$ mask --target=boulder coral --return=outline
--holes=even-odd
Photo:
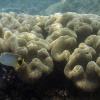
[[[86,38],[85,43],[89,46],[90,46],[96,50],[97,54],[100,54],[100,36],[98,35],[99,36],[95,35],[90,35],[90,36]]]
[[[49,73],[52,73],[58,66],[57,67],[55,63],[59,63],[65,67],[63,71],[66,77],[66,81],[68,78],[72,80],[76,87],[81,89],[82,90],[86,91],[91,92],[95,90],[100,87],[100,34],[100,16],[99,16],[92,14],[79,14],[70,12],[62,14],[61,13],[57,13],[53,15],[45,16],[21,14],[17,14],[12,12],[8,13],[0,13],[0,54],[6,52],[8,52],[20,55],[24,60],[25,61],[23,65],[17,68],[14,68],[17,73],[19,78],[26,83],[31,84],[32,84],[38,80],[45,75],[52,75]]]
[[[77,37],[76,33],[73,31],[67,28],[62,28],[59,30],[55,31],[45,39],[50,43],[51,43],[55,40],[61,36],[66,36],[67,35],[76,39]]]
[[[70,54],[69,60],[65,67],[64,72],[66,76],[70,79],[72,79],[75,83],[76,86],[86,91],[90,91],[93,90],[99,86],[98,82],[100,81],[99,78],[98,73],[95,72],[95,68],[92,67],[96,67],[91,64],[96,62],[92,61],[95,60],[96,55],[96,51],[91,47],[90,47],[83,43],[81,43],[78,48],[77,47],[71,55]],[[96,77],[96,78],[94,77],[95,75]]]
[[[15,69],[18,73],[18,75],[20,78],[21,79],[25,82],[29,84],[32,84],[37,80],[44,74],[48,74],[47,75],[51,73],[53,69],[53,63],[52,59],[49,55],[49,54],[45,48],[40,49],[42,50],[38,50],[37,58],[35,57],[32,59],[30,63],[24,63],[24,65],[17,69],[15,67]]]
[[[26,32],[27,33],[19,34],[21,35],[17,34],[12,34],[11,32],[7,31],[4,34],[4,42],[5,40],[7,44],[11,52],[12,52],[19,55],[24,58],[25,62],[25,65],[21,66],[21,68],[15,68],[15,69],[18,73],[18,75],[21,79],[27,83],[29,83],[30,84],[35,82],[33,81],[41,77],[43,73],[44,74],[49,74],[53,69],[53,62],[51,57],[50,56],[48,52],[49,48],[49,43],[47,44],[45,44],[45,40],[41,39],[40,39],[34,35]],[[24,71],[26,72],[23,72]]]
[[[67,27],[71,29],[76,33],[78,37],[78,41],[79,43],[84,41],[86,37],[87,37],[92,34],[93,34],[93,30],[91,26],[92,25],[87,24],[89,23],[84,23],[80,21],[78,20],[80,19],[75,19],[71,21],[67,24]]]
[[[61,36],[51,43],[50,48],[51,46],[51,57],[56,61],[61,62],[59,61],[64,61],[65,60],[67,62],[69,58],[70,54],[71,53],[72,53],[76,46],[76,39],[73,37],[71,37],[67,35],[63,36]]]

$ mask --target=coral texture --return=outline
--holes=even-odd
[[[93,66],[92,63],[96,63],[91,60],[95,60],[94,59],[96,55],[96,52],[93,48],[88,46],[83,43],[81,43],[78,48],[76,48],[72,54],[71,54],[68,62],[66,66],[65,67],[64,71],[66,76],[74,81],[76,85],[77,86],[83,89],[84,90],[90,91],[97,87],[99,84],[97,85],[99,78],[97,80],[98,75],[95,71],[95,67],[96,67],[98,66]]]
[[[81,14],[73,13],[69,12],[64,14],[58,13],[48,16],[39,16],[37,15],[35,16],[23,14],[18,14],[11,12],[9,13],[0,13],[0,54],[4,52],[8,52],[17,54],[21,56],[25,61],[23,65],[18,68],[14,68],[18,75],[21,80],[29,84],[33,84],[36,80],[39,80],[42,76],[51,74],[53,70],[54,69],[60,66],[55,67],[55,63],[61,63],[64,67],[64,63],[65,65],[64,72],[65,76],[71,80],[72,80],[76,87],[81,89],[85,91],[93,91],[98,88],[100,87],[100,16],[95,15],[91,14]]]

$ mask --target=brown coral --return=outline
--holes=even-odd
[[[52,59],[49,54],[47,50],[50,50],[49,46],[50,44],[46,42],[44,42],[46,41],[34,35],[26,32],[27,33],[19,34],[14,34],[8,31],[6,31],[4,35],[4,41],[6,41],[7,45],[10,49],[11,52],[16,53],[20,55],[25,59],[25,63],[27,64],[24,65],[20,67],[22,68],[18,68],[16,69],[15,67],[15,69],[18,73],[19,74],[19,78],[20,78],[27,83],[35,83],[33,82],[42,76],[42,73],[46,74],[50,74],[48,73],[52,72],[53,68],[53,63]],[[27,77],[24,76],[28,75],[27,76]],[[26,72],[23,72],[24,71]]]
[[[73,31],[67,28],[61,28],[60,30],[56,31],[55,31],[50,35],[46,38],[47,41],[51,43],[52,42],[61,36],[69,35],[70,36],[75,38],[76,40],[77,36],[76,33]]]
[[[76,48],[70,57],[68,62],[65,67],[64,72],[67,78],[68,77],[70,79],[72,79],[75,83],[75,85],[83,90],[88,91],[92,91],[96,88],[98,87],[98,81],[99,83],[98,79],[99,80],[97,73],[93,70],[94,71],[90,71],[95,68],[89,68],[92,67],[96,67],[91,64],[93,61],[91,60],[95,60],[96,53],[94,49],[88,46],[83,43],[81,44],[80,44],[78,48]],[[97,76],[95,80],[95,76],[94,78],[95,74]],[[91,76],[92,74],[93,76]]]
[[[61,36],[51,43],[51,55],[54,60],[59,62],[64,60],[67,61],[68,61],[70,54],[71,53],[72,53],[76,46],[76,39],[67,35],[63,36]]]
[[[91,34],[93,34],[93,30],[91,26],[89,24],[80,22],[79,20],[75,20],[75,19],[71,21],[67,24],[67,27],[75,31],[78,37],[78,41],[79,43],[84,41],[86,37],[87,37]]]
[[[85,43],[89,46],[90,46],[96,50],[97,54],[100,54],[100,36],[98,35],[99,36],[93,35],[91,35],[88,37],[87,38],[85,41]]]
[[[31,84],[35,82],[37,80],[43,75],[41,74],[48,74],[52,72],[53,68],[53,63],[52,59],[49,55],[46,49],[42,48],[44,49],[38,50],[37,58],[33,58],[31,62],[29,64],[25,64],[19,68],[17,70],[16,68],[14,69],[18,72],[19,78],[26,82],[26,83]]]
[[[21,66],[18,68],[14,68],[17,72],[20,79],[27,83],[33,83],[45,74],[46,75],[50,74],[53,70],[53,67],[58,68],[53,65],[53,61],[61,63],[62,64],[64,60],[66,64],[64,71],[65,75],[65,76],[73,81],[77,87],[83,90],[88,91],[92,91],[99,87],[100,87],[100,79],[99,81],[100,75],[100,56],[100,24],[100,16],[95,15],[91,14],[80,14],[69,12],[64,14],[58,13],[48,16],[41,16],[37,15],[35,16],[23,14],[7,13],[0,13],[0,53],[7,52],[18,54],[25,59],[25,63]]]

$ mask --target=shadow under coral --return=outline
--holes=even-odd
[[[9,100],[7,99],[14,100],[77,100],[75,99],[80,100],[80,99],[83,100],[90,100],[91,94],[92,93],[88,93],[75,88],[75,87],[72,81],[69,80],[65,78],[63,71],[64,69],[65,64],[63,63],[54,62],[54,66],[55,66],[53,71],[50,75],[46,76],[48,75],[42,75],[42,77],[36,82],[32,85],[30,85],[26,84],[20,80],[17,76],[17,73],[11,68],[7,66],[0,66],[0,100]],[[12,70],[13,70],[11,75],[10,75],[11,77],[8,82],[7,80],[8,79],[3,79],[3,75],[6,73],[1,69],[4,68],[6,69],[8,73]],[[7,76],[5,77],[7,78]]]

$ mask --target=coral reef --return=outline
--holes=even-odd
[[[84,90],[90,91],[95,89],[95,88],[99,86],[99,84],[98,84],[100,80],[99,79],[98,73],[94,71],[96,70],[94,69],[98,69],[99,72],[100,68],[96,66],[94,61],[91,60],[95,60],[96,52],[92,47],[90,47],[83,43],[81,43],[78,48],[77,47],[71,55],[70,54],[69,60],[66,66],[65,67],[64,71],[66,76],[74,81],[77,87],[82,88]]]
[[[63,70],[64,75],[66,76],[66,80],[68,79],[72,80],[76,87],[81,89],[82,90],[90,92],[95,90],[100,87],[100,57],[100,35],[100,16],[95,15],[91,14],[80,14],[68,12],[69,13],[60,14],[62,13],[57,13],[53,15],[47,16],[37,16],[39,15],[34,16],[25,14],[18,14],[11,12],[9,13],[0,13],[0,54],[4,52],[8,52],[20,55],[25,61],[23,65],[17,68],[15,66],[14,68],[17,73],[19,78],[26,83],[31,84],[35,83],[36,81],[45,76],[49,76],[51,73],[54,74],[53,70],[58,70],[55,68],[59,67],[59,69]],[[59,63],[63,66],[61,68],[54,63]]]
[[[53,63],[52,59],[49,54],[48,52],[49,48],[49,43],[45,44],[45,40],[41,39],[40,39],[34,35],[29,33],[25,32],[22,34],[12,34],[12,32],[6,31],[4,35],[4,40],[6,41],[9,48],[9,51],[13,52],[13,53],[21,55],[25,60],[26,63],[28,63],[24,65],[20,68],[14,69],[20,74],[22,74],[18,76],[21,76],[22,80],[26,80],[27,79],[26,83],[27,81],[27,83],[31,82],[32,84],[36,78],[37,80],[40,76],[41,78],[42,73],[48,74],[52,71],[53,67]],[[23,70],[25,71],[23,74]],[[28,81],[29,79],[29,82]]]
[[[58,61],[63,61],[64,60],[68,61],[70,53],[73,53],[71,52],[75,49],[76,43],[76,39],[67,35],[65,36],[61,36],[54,41],[52,42],[50,46],[51,46],[51,55],[54,60],[60,62]]]

